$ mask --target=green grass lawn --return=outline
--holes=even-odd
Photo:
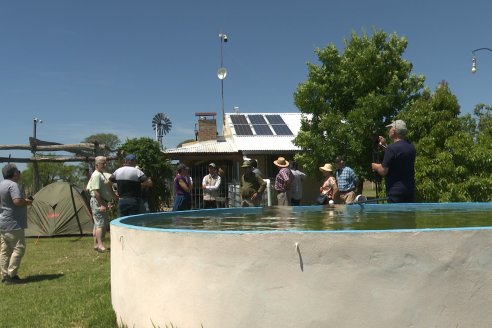
[[[115,315],[111,305],[110,284],[110,253],[98,253],[93,250],[92,237],[60,237],[56,238],[27,238],[27,249],[18,275],[26,281],[19,285],[0,286],[0,327],[105,327],[117,327]]]

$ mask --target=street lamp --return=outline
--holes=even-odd
[[[224,101],[224,79],[226,78],[227,74],[227,70],[223,65],[223,44],[227,42],[228,42],[228,38],[226,34],[222,33],[219,33],[220,42],[221,50],[221,57],[220,68],[218,69],[217,76],[218,78],[221,82],[221,93],[222,115],[222,135],[224,131],[225,122]]]
[[[478,51],[484,50],[491,51],[492,53],[492,49],[490,48],[479,48],[472,51],[473,58],[472,56],[472,66],[471,71],[473,74],[476,73],[477,69],[476,64],[476,54],[474,54]]]
[[[33,188],[32,193],[35,194],[39,189],[39,171],[38,162],[34,161],[32,166],[33,174]],[[34,119],[33,117],[33,142],[31,146],[31,151],[35,158],[36,154],[36,148],[37,144],[36,135],[37,130],[36,130],[38,122],[39,123],[40,123],[44,122],[40,119],[35,117]]]
[[[33,138],[36,139],[36,133],[37,129],[36,131],[37,125],[39,123],[43,123],[43,121],[41,119],[37,118],[33,118]]]

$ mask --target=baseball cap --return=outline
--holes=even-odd
[[[405,134],[407,131],[406,123],[402,120],[396,120],[394,121],[385,127],[394,127],[397,133],[400,134]]]
[[[212,167],[216,168],[216,167],[215,163],[211,163],[207,166]]]
[[[136,161],[136,156],[134,154],[130,154],[126,156],[125,159],[127,161]]]

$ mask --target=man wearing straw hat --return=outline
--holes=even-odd
[[[274,187],[277,193],[277,200],[279,206],[290,206],[289,200],[289,196],[287,194],[290,189],[292,178],[292,174],[289,168],[289,162],[283,157],[278,157],[278,159],[273,162],[277,167],[279,171],[275,179],[275,185]]]

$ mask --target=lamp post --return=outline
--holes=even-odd
[[[43,121],[41,119],[37,118],[33,118],[33,138],[36,139],[37,125],[39,123],[43,123]]]
[[[227,70],[223,65],[223,44],[227,42],[228,42],[228,38],[226,34],[222,33],[219,33],[221,52],[220,64],[220,68],[218,69],[217,76],[218,78],[221,82],[221,90],[222,122],[222,136],[224,133],[225,120],[224,103],[224,79],[226,78],[227,74]]]
[[[33,187],[32,194],[35,194],[39,189],[39,169],[37,161],[34,160],[33,163],[32,167],[33,171]],[[37,142],[36,138],[37,134],[37,124],[43,122],[41,119],[37,118],[33,118],[33,139],[32,150],[31,150],[35,158],[36,152],[36,148]]]
[[[490,48],[478,48],[472,51],[473,58],[472,56],[472,66],[471,71],[473,74],[476,73],[477,69],[476,64],[476,52],[479,51],[484,50],[491,51],[492,53],[492,49]]]

